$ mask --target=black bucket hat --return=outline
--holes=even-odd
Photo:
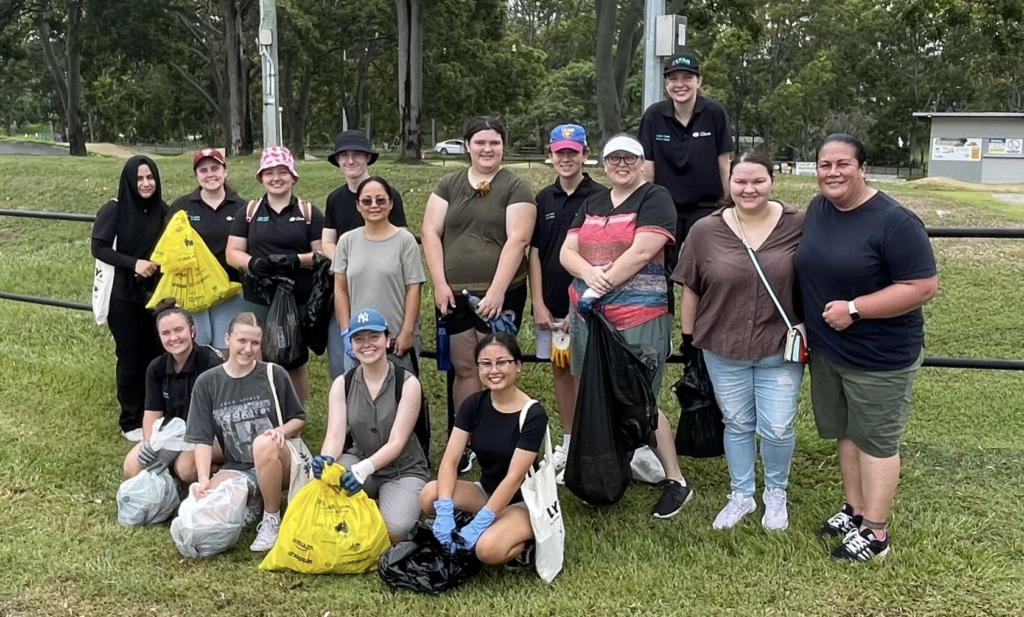
[[[368,165],[374,165],[380,154],[374,151],[365,133],[359,130],[349,130],[341,133],[336,137],[334,151],[328,158],[329,162],[336,167],[340,166],[336,161],[336,156],[341,153],[348,151],[354,151],[367,153],[369,157]]]

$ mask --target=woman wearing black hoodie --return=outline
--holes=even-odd
[[[103,206],[97,214],[92,233],[92,255],[115,268],[107,323],[115,341],[117,397],[121,408],[119,423],[124,436],[131,441],[140,441],[145,395],[145,371],[150,362],[162,352],[153,316],[145,307],[159,278],[158,265],[148,260],[161,234],[167,218],[168,209],[161,196],[161,182],[156,164],[146,156],[134,156],[127,161],[121,174],[117,197]]]

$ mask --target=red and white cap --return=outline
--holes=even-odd
[[[299,180],[299,176],[295,170],[293,156],[289,149],[283,146],[271,146],[263,150],[261,154],[259,166],[256,176],[257,181],[261,181],[261,175],[263,171],[285,165],[295,180]]]

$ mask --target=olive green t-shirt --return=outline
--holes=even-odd
[[[469,183],[468,169],[444,175],[433,192],[448,203],[442,240],[446,280],[456,295],[464,288],[477,295],[485,294],[495,275],[501,252],[507,239],[506,210],[509,205],[523,202],[535,204],[533,193],[527,181],[505,169],[501,169],[490,182],[490,192],[485,196],[479,198],[475,187]],[[524,251],[523,260],[510,285],[512,289],[526,281],[527,263]]]

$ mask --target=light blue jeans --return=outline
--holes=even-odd
[[[761,438],[761,457],[764,470],[766,489],[787,488],[795,439],[794,423],[804,366],[798,363],[785,362],[781,354],[754,361],[727,359],[705,350],[703,353],[718,403],[721,409],[725,426],[724,443],[732,490],[747,496],[753,496],[755,492],[755,460],[757,452],[755,433]]]
[[[194,314],[193,318],[196,328],[195,342],[199,345],[211,345],[218,349],[226,349],[225,337],[230,323],[236,316],[244,310],[243,295],[239,294],[207,310]]]
[[[344,342],[340,334],[342,330],[339,326],[336,315],[332,314],[329,326],[327,351],[329,372],[332,383],[339,376],[344,374],[355,366],[355,360],[349,358],[345,352]]]

